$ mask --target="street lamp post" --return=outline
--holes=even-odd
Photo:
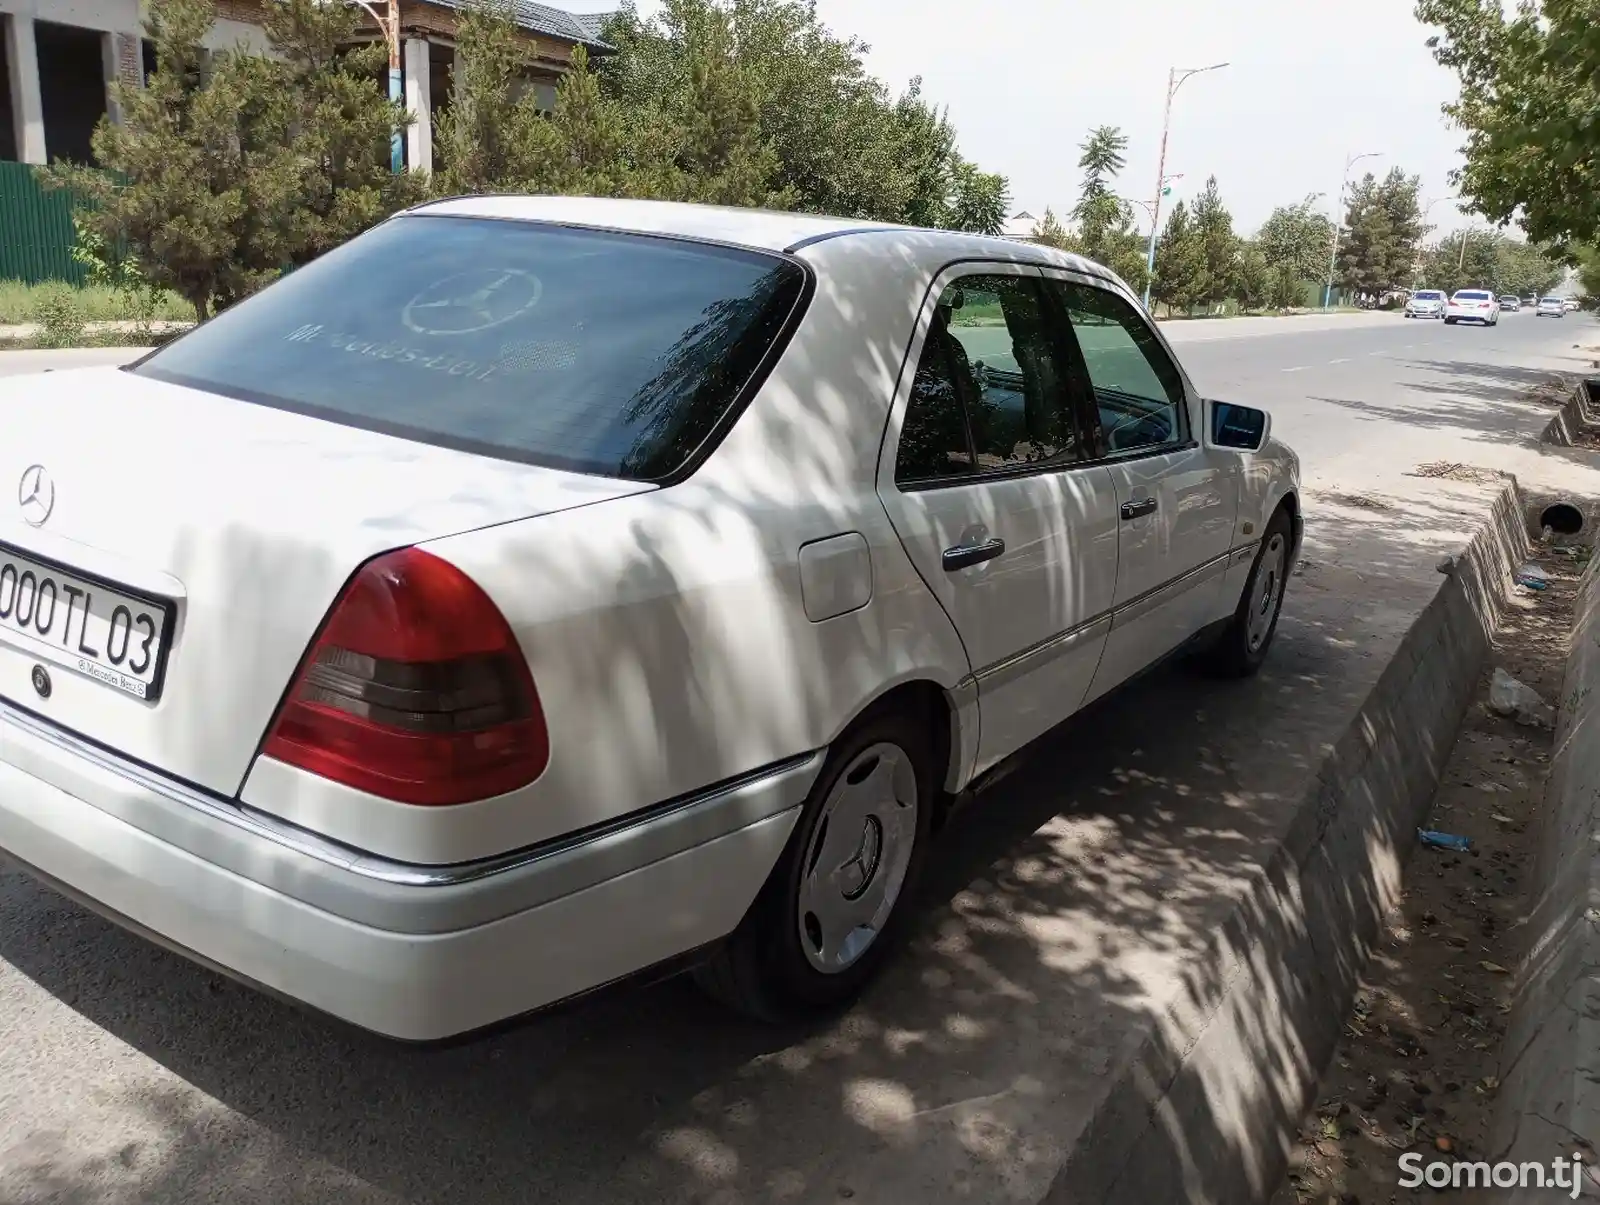
[[[1170,125],[1170,118],[1173,98],[1177,90],[1186,79],[1193,75],[1216,70],[1229,66],[1227,61],[1205,67],[1192,69],[1170,68],[1165,103],[1162,135],[1159,154],[1157,187],[1151,209],[1152,224],[1147,249],[1147,280],[1144,292],[1144,307],[1149,310],[1161,198],[1168,178],[1165,173],[1165,163]]]
[[[355,0],[375,22],[385,40],[388,52],[388,93],[390,100],[400,104],[404,104],[403,75],[402,71],[399,0],[379,0],[383,7],[381,14],[378,5],[367,0]],[[391,170],[395,175],[404,171],[403,143],[400,132],[397,128],[391,134]]]
[[[1341,212],[1351,167],[1362,159],[1382,156],[1383,152],[1368,152],[1349,156],[1345,162],[1343,179],[1335,201],[1332,241],[1329,269],[1324,300],[1324,311],[1331,307],[1331,295],[1334,279],[1342,218]]]

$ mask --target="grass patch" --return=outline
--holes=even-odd
[[[184,328],[165,328],[151,332],[148,337],[140,337],[140,333],[132,330],[99,329],[85,332],[72,344],[71,348],[157,347],[184,333]],[[61,346],[48,336],[38,335],[20,338],[0,337],[0,352],[34,350],[62,350]]]
[[[137,320],[141,317],[127,296],[105,287],[89,286],[78,288],[69,286],[84,321],[88,322]],[[39,321],[37,312],[40,301],[49,297],[52,291],[51,284],[34,285],[14,280],[0,280],[0,325],[17,325]],[[165,292],[157,296],[155,312],[150,317],[158,321],[193,321],[194,307],[175,294]]]

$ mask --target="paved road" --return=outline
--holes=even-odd
[[[964,1104],[932,1107],[897,1085],[896,1060],[930,1052],[949,1059],[964,1084],[950,1099],[985,1100],[987,1057],[963,1057],[994,1030],[1027,1034],[1052,1023],[1050,1050],[1091,1040],[1072,1021],[984,1007],[1010,990],[1001,972],[961,956],[899,976],[932,992],[956,973],[966,1006],[932,1021],[879,1012],[817,1038],[764,1031],[717,1014],[682,983],[613,993],[500,1037],[448,1051],[424,1052],[383,1045],[289,1010],[129,937],[12,872],[0,872],[0,1201],[164,1205],[206,1200],[239,1205],[392,1202],[465,1205],[835,1200],[847,1197],[840,1143],[862,1159],[897,1163],[904,1135],[950,1125],[981,1186],[997,1158],[1024,1172],[1050,1154],[1012,1141]],[[1511,315],[1495,331],[1383,320],[1224,338],[1207,323],[1174,339],[1199,385],[1209,393],[1273,406],[1279,431],[1298,444],[1312,478],[1348,488],[1377,481],[1377,468],[1528,436],[1549,413],[1506,389],[1538,382],[1549,368],[1586,366],[1573,342],[1600,343],[1600,328],[1587,318],[1554,321]],[[1128,783],[1199,796],[1196,755],[1256,730],[1302,682],[1332,680],[1331,644],[1311,630],[1334,614],[1296,615],[1294,594],[1274,670],[1256,686],[1229,691],[1162,675],[1090,718],[1084,754],[1050,769],[1049,786],[1078,799],[1127,798]],[[1106,866],[1137,856],[1127,817],[1115,812],[1088,820],[1103,851],[1070,872],[1105,884],[1136,942],[1164,934],[1168,947],[1205,937],[1182,926],[1197,874],[1194,831],[1165,852],[1175,878],[1157,905],[1138,915]],[[1137,1009],[1138,990],[1099,985],[1096,959],[1111,957],[1105,936],[1059,964],[1106,1001]],[[985,872],[981,848],[944,863],[936,884],[942,905]],[[1021,773],[1018,785],[996,787],[995,813],[1026,808],[1041,779]],[[963,1169],[938,1168],[937,1199],[961,1198]],[[1114,1050],[1116,1031],[1092,1037]],[[1347,661],[1360,637],[1339,644]]]

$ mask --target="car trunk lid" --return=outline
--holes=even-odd
[[[0,393],[0,480],[18,501],[0,501],[0,575],[10,563],[11,621],[0,615],[0,696],[109,748],[195,784],[230,795],[237,791],[292,674],[344,583],[359,565],[381,552],[431,539],[649,490],[650,485],[569,473],[426,445],[109,369],[93,369],[11,379]],[[27,633],[17,627],[23,575],[34,574]],[[71,591],[100,592],[86,622]],[[44,580],[51,574],[56,587],[43,633]],[[0,583],[0,613],[7,612],[7,586]],[[121,640],[122,662],[109,663]],[[67,606],[66,628],[56,617]]]

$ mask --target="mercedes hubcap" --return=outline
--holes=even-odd
[[[1265,549],[1254,580],[1247,627],[1247,638],[1250,651],[1256,652],[1265,641],[1272,628],[1284,587],[1284,572],[1286,565],[1286,543],[1282,534],[1274,534]]]
[[[860,752],[836,781],[826,800],[806,851],[796,916],[801,946],[809,963],[821,973],[836,974],[854,965],[879,937],[899,899],[917,836],[917,785],[914,767],[904,751],[894,744],[880,743]]]

